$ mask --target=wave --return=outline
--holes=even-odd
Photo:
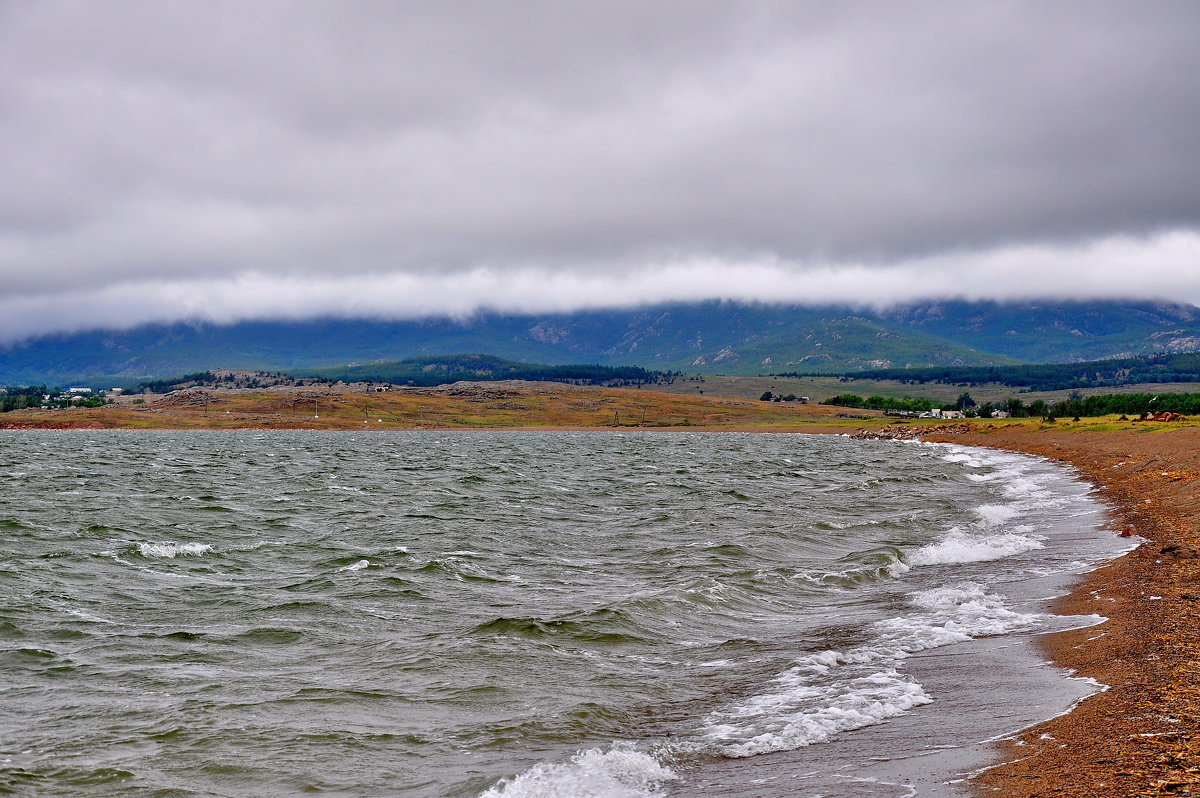
[[[635,750],[630,743],[615,743],[610,750],[590,749],[578,752],[566,763],[540,763],[517,776],[505,779],[482,793],[479,798],[560,798],[565,795],[574,798],[660,798],[665,795],[663,785],[680,777],[652,755]]]
[[[991,526],[997,526],[1009,521],[1021,514],[1020,507],[1009,504],[983,504],[975,507],[974,512],[984,524]]]
[[[1047,511],[1064,504],[1070,499],[1054,487],[1059,475],[1042,474],[1030,469],[1033,461],[1010,453],[972,450],[950,445],[940,459],[980,471],[962,474],[968,482],[991,485],[990,490],[1003,501],[982,503],[970,508],[977,519],[965,527],[952,527],[941,540],[921,546],[906,556],[906,562],[913,566],[961,564],[998,560],[1046,547],[1044,537],[1032,534],[1034,527],[1027,525],[1009,526],[1027,513]]]
[[[524,581],[519,576],[488,573],[479,566],[471,562],[455,557],[451,559],[435,559],[427,561],[411,569],[408,573],[424,575],[443,575],[461,581],[488,583],[511,583]]]
[[[908,654],[965,641],[976,637],[999,635],[1032,628],[1041,622],[1042,615],[1016,612],[1008,607],[1000,595],[987,593],[983,585],[970,582],[957,585],[940,587],[911,594],[910,599],[913,606],[924,611],[917,614],[881,621],[873,626],[883,634],[885,646],[899,653]]]
[[[955,527],[940,541],[920,547],[906,558],[910,566],[958,564],[996,560],[1045,547],[1044,542],[1038,538],[1013,532],[994,535],[976,536]]]
[[[626,614],[618,610],[604,608],[586,613],[574,613],[565,617],[546,619],[535,617],[499,617],[475,626],[470,633],[476,635],[518,636],[534,638],[563,635],[585,642],[598,643],[614,643],[645,642],[645,638],[633,633],[635,625]]]
[[[221,642],[237,646],[244,646],[248,644],[267,645],[293,645],[305,637],[305,633],[299,629],[284,627],[258,627],[244,630],[232,635],[222,638]]]
[[[812,583],[847,588],[876,581],[891,579],[901,576],[910,570],[910,566],[902,556],[899,549],[891,546],[885,546],[869,551],[860,552],[841,558],[849,566],[840,570],[833,570],[802,575],[800,578]]]
[[[173,559],[179,556],[198,556],[215,551],[212,545],[200,543],[186,543],[160,542],[158,543],[138,543],[137,547],[140,554],[147,558],[160,558]]]
[[[874,642],[845,651],[823,651],[800,658],[790,668],[772,680],[770,689],[707,715],[701,734],[704,744],[724,756],[738,758],[803,747],[827,741],[836,734],[875,724],[933,701],[921,685],[900,671],[900,663],[910,654],[983,636],[997,635],[1036,625],[1040,616],[1018,613],[1008,608],[1000,596],[987,593],[978,583],[965,584],[912,593],[909,598],[917,613],[873,624]]]

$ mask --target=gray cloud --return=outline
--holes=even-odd
[[[61,329],[82,313],[100,324],[154,315],[171,306],[154,286],[225,304],[170,311],[215,318],[284,314],[279,295],[307,311],[406,315],[457,310],[464,296],[498,297],[463,275],[543,275],[559,294],[529,289],[546,306],[674,299],[659,278],[670,274],[680,299],[714,276],[754,286],[762,299],[851,289],[870,302],[888,297],[830,275],[928,268],[953,252],[962,269],[913,273],[937,291],[967,294],[994,280],[975,271],[998,253],[1094,251],[1115,239],[1142,243],[1127,265],[1151,269],[1168,233],[1185,242],[1200,226],[1199,6],[1192,2],[919,2],[738,3],[681,1],[655,3],[119,3],[0,3],[0,309],[38,308],[37,330]],[[1048,292],[1112,289],[1087,263],[1065,255],[1041,271]],[[389,300],[351,295],[378,281],[419,291]],[[1200,257],[1182,258],[1188,278],[1200,270]]]

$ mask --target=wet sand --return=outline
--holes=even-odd
[[[1100,614],[1110,619],[1100,626],[1043,637],[1049,660],[1110,686],[1067,714],[1029,728],[1002,746],[1006,761],[972,780],[979,795],[1101,797],[1105,796],[1200,795],[1200,428],[1135,428],[1112,431],[1014,426],[964,434],[921,437],[1036,454],[1071,464],[1099,489],[1099,497],[1112,507],[1114,528],[1145,539],[1134,551],[1089,574],[1075,590],[1057,602],[1056,612],[1075,615]]]

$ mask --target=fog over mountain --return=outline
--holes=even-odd
[[[1200,70],[1200,6],[1189,0],[964,3],[936,0],[905,3],[670,0],[654,3],[281,1],[184,3],[50,1],[0,5],[0,344],[48,333],[185,321],[464,317],[476,312],[545,313],[717,299],[881,306],[923,298],[1137,297],[1200,303]]]
[[[0,384],[59,382],[95,377],[129,378],[177,375],[217,368],[244,368],[304,372],[316,368],[427,356],[481,353],[528,363],[629,365],[694,374],[756,374],[786,372],[850,372],[870,369],[968,365],[1001,365],[1018,362],[1074,362],[1130,355],[1200,351],[1200,308],[1168,303],[1117,301],[1015,303],[921,302],[874,312],[843,305],[754,304],[709,301],[549,314],[478,314],[467,319],[246,321],[231,324],[187,323],[142,326],[136,329],[46,336],[0,349]]]

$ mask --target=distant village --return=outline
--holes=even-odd
[[[884,415],[896,417],[908,417],[924,419],[962,419],[968,417],[967,413],[961,410],[933,409],[919,412],[903,410],[886,410]],[[986,417],[976,413],[976,417],[985,417],[997,419],[1009,418],[1011,414],[1003,410],[992,410]]]
[[[91,387],[74,386],[63,390],[48,389],[45,385],[40,386],[12,387],[0,390],[0,413],[29,408],[59,409],[69,407],[97,407],[113,403],[117,397],[124,393],[124,389],[118,387],[98,390]]]

